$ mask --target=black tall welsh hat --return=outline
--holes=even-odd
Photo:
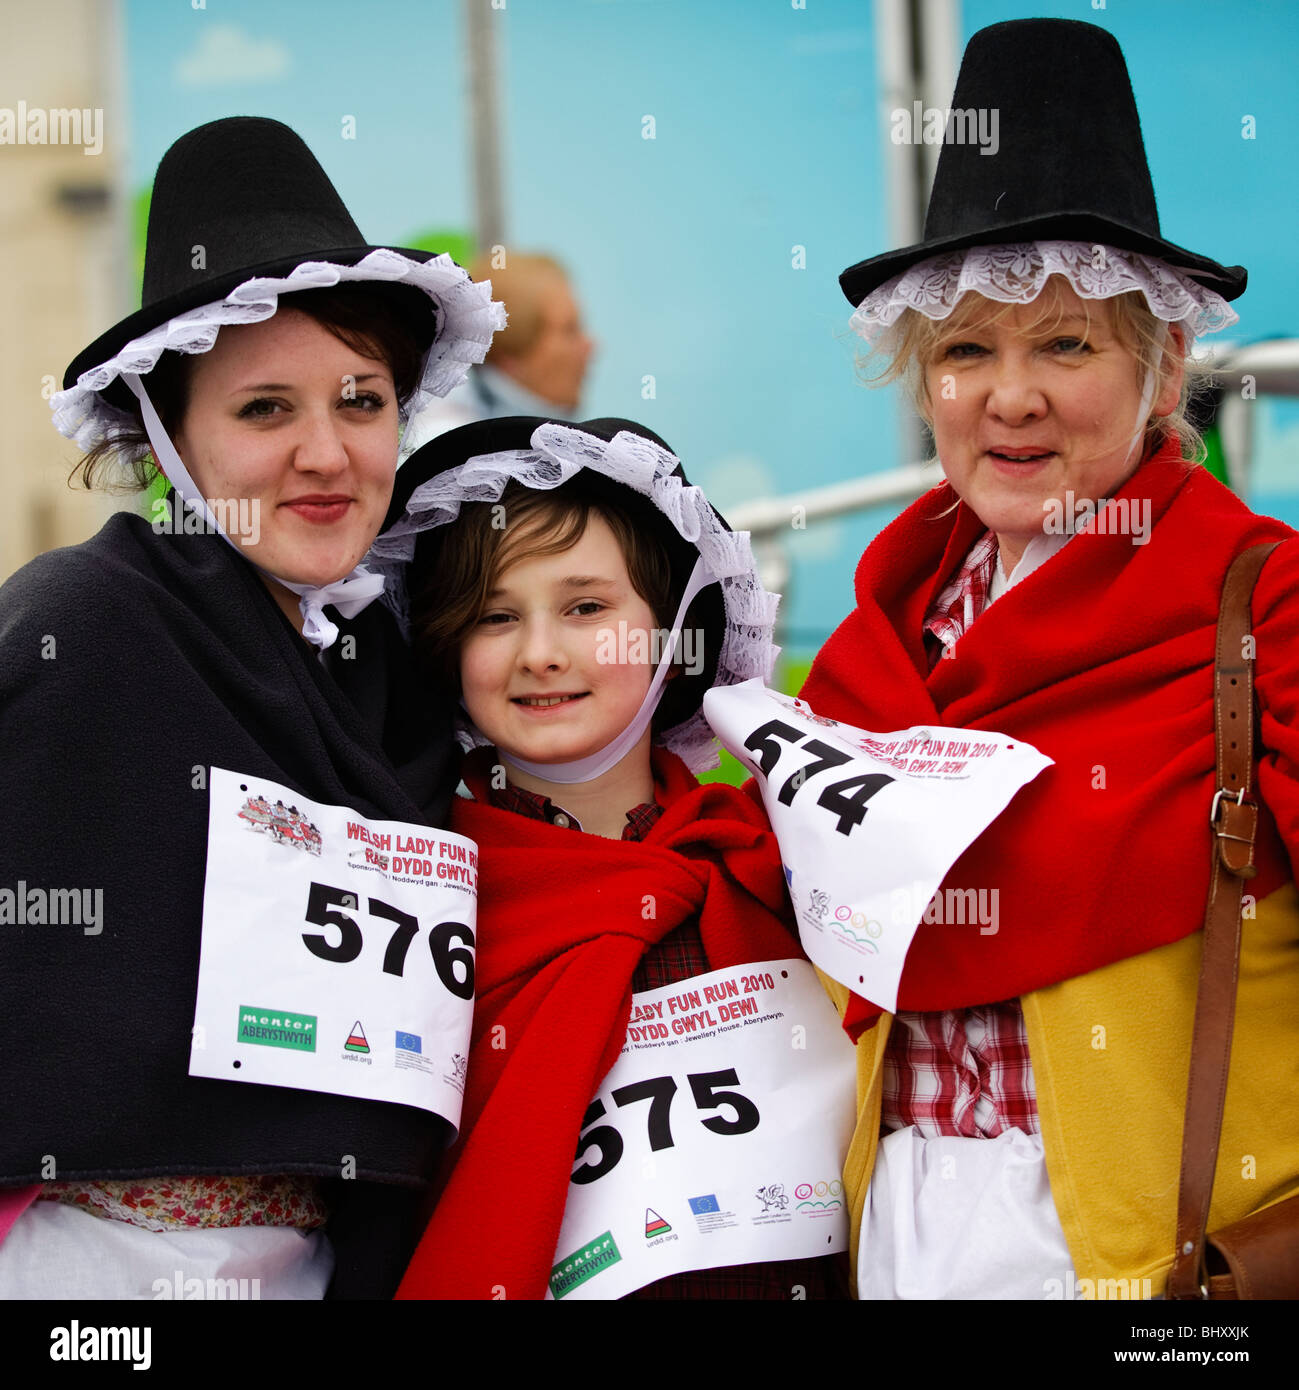
[[[951,105],[954,112],[987,112],[985,130],[996,112],[996,149],[965,138],[973,126],[956,118],[948,121],[920,243],[863,261],[842,272],[839,283],[854,307],[872,291],[921,260],[971,246],[1049,240],[1090,241],[1155,257],[1229,301],[1245,291],[1247,271],[1199,256],[1163,238],[1128,71],[1118,41],[1103,28],[1072,20],[1026,19],[996,24],[976,32],[966,48]]]
[[[141,307],[78,353],[64,375],[64,392],[53,401],[56,427],[87,448],[111,430],[115,408],[131,410],[134,398],[120,378],[122,371],[151,371],[163,351],[200,352],[210,349],[220,325],[261,320],[275,312],[279,294],[335,283],[365,282],[368,288],[390,298],[411,325],[426,359],[420,396],[443,395],[459,382],[470,363],[482,360],[494,331],[505,323],[501,306],[492,304],[489,286],[476,286],[448,256],[368,244],[318,161],[298,134],[279,121],[255,117],[229,117],[203,125],[179,138],[164,155],[155,177],[147,233]],[[269,283],[241,291],[253,279]]]
[[[608,417],[579,423],[531,417],[507,417],[470,423],[442,434],[415,451],[398,470],[394,493],[384,527],[366,559],[367,567],[386,576],[384,599],[407,621],[409,600],[436,570],[442,538],[465,502],[496,502],[510,480],[535,489],[573,488],[592,500],[616,502],[637,529],[656,536],[668,556],[674,593],[681,596],[700,557],[720,582],[702,588],[690,606],[686,623],[703,633],[702,670],[694,675],[683,671],[666,687],[655,722],[662,741],[696,772],[717,764],[715,739],[702,714],[703,695],[713,684],[733,684],[755,677],[769,679],[777,650],[772,643],[777,596],[767,593],[758,577],[746,533],[734,533],[697,487],[690,486],[680,462],[657,434],[636,422]]]

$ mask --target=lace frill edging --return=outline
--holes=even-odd
[[[505,306],[492,300],[490,282],[475,282],[444,253],[426,262],[416,262],[393,250],[380,248],[353,265],[306,261],[284,278],[252,278],[234,289],[225,299],[180,314],[126,344],[112,359],[82,373],[74,386],[51,397],[54,427],[84,451],[136,425],[132,417],[97,394],[125,373],[144,375],[154,369],[164,350],[197,355],[211,350],[222,326],[261,322],[276,313],[280,295],[356,282],[406,283],[426,293],[439,313],[438,333],[425,358],[421,379],[404,413],[410,417],[436,397],[443,397],[463,381],[470,366],[483,361],[495,331],[505,326]]]
[[[949,317],[964,294],[974,292],[1003,303],[1029,303],[1037,298],[1051,275],[1062,275],[1081,299],[1106,299],[1135,290],[1142,293],[1152,313],[1165,322],[1182,324],[1190,339],[1233,326],[1239,318],[1221,296],[1199,284],[1160,259],[1100,244],[1068,241],[1041,241],[1025,243],[980,246],[949,252],[918,263],[869,293],[849,320],[851,328],[868,343],[873,343],[909,308],[935,321]]]

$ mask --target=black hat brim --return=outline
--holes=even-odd
[[[1011,222],[952,237],[934,239],[864,260],[842,272],[838,280],[845,296],[855,309],[876,288],[922,261],[969,247],[1041,240],[1089,241],[1158,258],[1228,301],[1240,297],[1247,285],[1247,272],[1242,266],[1225,266],[1143,231],[1087,211],[1063,212]]]
[[[114,358],[126,344],[182,314],[221,300],[243,283],[256,278],[284,278],[301,264],[317,261],[352,267],[376,250],[391,250],[421,264],[432,259],[439,253],[396,247],[387,248],[368,245],[283,257],[247,267],[204,281],[195,287],[157,301],[129,315],[99,337],[75,357],[64,374],[64,390],[76,384],[82,374]],[[410,323],[420,351],[426,351],[437,335],[437,319],[429,296],[413,286],[379,280],[347,282],[388,297]],[[122,410],[132,410],[135,397],[118,378],[98,394]]]

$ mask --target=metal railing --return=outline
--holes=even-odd
[[[837,518],[891,503],[908,504],[941,481],[943,474],[938,463],[915,463],[802,492],[755,500],[728,508],[728,519],[735,530],[749,530],[764,586],[787,596],[792,570],[783,540],[787,534],[815,521]],[[1233,489],[1246,497],[1252,469],[1253,437],[1250,403],[1262,395],[1299,396],[1299,339],[1274,339],[1242,347],[1207,345],[1205,354],[1223,393],[1217,421],[1228,473]]]

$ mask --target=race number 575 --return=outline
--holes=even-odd
[[[778,801],[788,807],[807,780],[836,767],[853,761],[852,755],[813,737],[805,737],[803,731],[779,720],[771,720],[759,727],[744,740],[744,747],[757,755],[762,777],[769,780],[783,754],[798,746],[800,752],[812,755],[812,760],[799,767],[785,780],[778,793]],[[815,804],[837,816],[836,831],[848,836],[864,819],[869,801],[884,787],[896,779],[881,773],[866,773],[852,776],[824,786]]]
[[[740,1084],[735,1068],[689,1075],[685,1076],[698,1111],[732,1109],[735,1115],[714,1114],[698,1121],[706,1128],[719,1135],[741,1135],[757,1129],[761,1114],[753,1101],[738,1091],[726,1088]],[[583,1160],[594,1149],[598,1155],[575,1168],[570,1181],[585,1185],[596,1181],[615,1169],[625,1150],[622,1134],[612,1123],[595,1124],[608,1113],[603,1101],[595,1099],[584,1114],[575,1162]],[[672,1101],[678,1090],[677,1080],[669,1075],[638,1081],[612,1090],[611,1098],[618,1109],[648,1101],[647,1126],[650,1149],[655,1151],[676,1147],[671,1128]]]

